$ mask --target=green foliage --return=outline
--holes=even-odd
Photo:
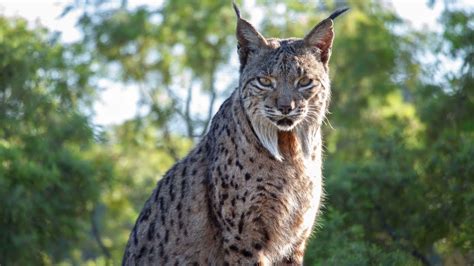
[[[320,222],[321,226],[316,230],[312,240],[308,245],[305,260],[306,265],[422,265],[408,253],[396,248],[390,249],[383,249],[376,245],[366,240],[366,232],[361,224],[350,222],[351,218],[349,214],[343,214],[334,208],[329,208],[324,215],[324,219]],[[381,234],[380,238],[385,237]]]
[[[94,56],[100,59],[105,69],[111,69],[103,74],[110,79],[110,72],[119,72],[118,80],[139,84],[143,104],[153,109],[153,118],[159,131],[178,120],[185,123],[187,137],[192,138],[202,135],[206,130],[212,116],[217,95],[216,82],[218,69],[228,61],[231,49],[234,45],[233,39],[229,38],[233,33],[235,17],[230,4],[227,0],[211,1],[165,1],[161,7],[147,7],[143,6],[133,9],[127,9],[123,5],[111,8],[104,1],[96,0],[94,12],[85,12],[78,21],[84,33],[84,40],[89,46],[94,48]],[[206,116],[191,114],[190,107],[193,97],[197,92],[210,97],[209,109]],[[196,83],[200,85],[199,92],[195,87]],[[86,0],[84,6],[91,5]]]
[[[138,121],[132,120],[111,129],[107,137],[108,141],[94,151],[109,159],[113,160],[115,165],[114,178],[108,185],[101,190],[100,199],[94,210],[94,219],[100,235],[87,238],[74,248],[73,255],[67,261],[77,264],[88,263],[94,265],[101,262],[106,263],[119,264],[130,232],[141,209],[151,193],[160,177],[174,164],[175,158],[171,155],[175,152],[177,157],[183,157],[191,146],[192,142],[188,139],[176,137],[172,138],[176,151],[169,152],[168,146],[163,143],[165,138],[155,135],[156,131],[152,123],[145,121]],[[97,243],[96,237],[100,237],[101,245]]]
[[[78,61],[73,62],[67,59],[74,53],[74,47],[67,48],[48,38],[45,29],[29,30],[25,21],[18,19],[6,19],[0,16],[0,190],[0,201],[2,205],[0,212],[0,258],[2,263],[24,265],[34,261],[38,263],[63,259],[68,248],[76,245],[84,232],[90,210],[98,199],[103,183],[107,183],[111,176],[111,165],[107,162],[88,154],[88,148],[93,142],[93,132],[86,116],[80,113],[79,104],[86,104],[89,96],[87,94],[89,73],[86,65]]]

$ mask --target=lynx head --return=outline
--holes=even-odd
[[[239,92],[241,101],[254,130],[262,144],[278,160],[282,159],[278,147],[278,131],[293,131],[297,135],[303,151],[306,155],[311,147],[313,136],[317,133],[326,113],[330,95],[330,85],[328,67],[334,35],[333,26],[333,19],[348,9],[344,9],[337,11],[314,27],[303,39],[292,38],[288,39],[265,38],[246,20],[241,17],[238,8],[234,5],[238,19],[237,28],[238,52],[241,65],[240,70]]]

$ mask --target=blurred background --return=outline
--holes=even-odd
[[[119,265],[131,229],[144,203],[162,174],[188,151],[205,133],[212,116],[237,85],[238,65],[234,32],[236,19],[229,0],[142,0],[2,1],[0,5],[0,265]],[[301,37],[336,8],[348,6],[352,9],[336,20],[336,35],[330,67],[333,93],[329,116],[324,126],[325,144],[325,206],[305,256],[305,265],[474,265],[474,2],[466,0],[371,1],[353,0],[250,0],[238,2],[243,14],[267,37]]]

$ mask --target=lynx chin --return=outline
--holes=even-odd
[[[123,259],[125,265],[301,265],[307,240],[310,234],[319,209],[322,195],[322,148],[321,125],[327,111],[330,97],[329,62],[334,35],[333,20],[348,9],[338,10],[317,25],[302,39],[296,38],[281,39],[264,37],[246,20],[242,18],[238,9],[234,4],[237,20],[236,33],[240,63],[240,74],[239,85],[214,116],[208,133],[187,156],[173,166],[159,182],[142,210],[130,235]]]

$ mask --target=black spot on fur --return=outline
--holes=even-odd
[[[240,234],[241,234],[243,230],[244,220],[244,213],[242,213],[240,219],[238,227],[239,233]]]
[[[151,222],[149,226],[147,234],[148,240],[150,240],[150,242],[153,238],[155,230],[155,222]]]
[[[218,223],[218,218],[215,211],[213,211],[212,202],[210,196],[212,189],[213,184],[212,183],[210,174],[208,174],[205,179],[204,182],[206,190],[206,194],[207,208],[208,208],[207,211],[209,220],[216,226],[219,227],[221,226],[219,222]]]
[[[158,201],[158,197],[159,197],[162,185],[162,182],[158,182],[158,186],[154,196],[154,202]]]
[[[236,160],[235,165],[239,167],[240,171],[241,170],[243,169],[243,165],[241,164],[239,160]]]
[[[165,198],[161,197],[159,199],[159,204],[160,212],[163,213],[165,212],[164,207],[164,199]]]
[[[255,243],[254,246],[255,249],[259,251],[260,250],[262,249],[262,245],[259,243]]]
[[[248,258],[253,256],[252,252],[249,251],[244,249],[244,250],[241,251],[241,254],[246,257],[248,257]]]
[[[186,178],[183,178],[183,179],[181,183],[181,199],[185,196],[187,189],[187,183]]]
[[[133,229],[133,240],[135,247],[138,243],[137,232],[136,224]]]
[[[175,198],[174,188],[174,184],[172,183],[171,182],[169,189],[169,191],[170,201],[173,202]]]
[[[237,246],[233,245],[229,246],[229,249],[235,252],[238,252],[238,250]]]
[[[230,220],[232,219],[226,218],[225,220],[231,227],[235,227],[235,225],[234,221]]]
[[[135,260],[135,262],[136,262],[142,258],[145,254],[147,250],[147,248],[143,246],[140,250],[138,255]]]
[[[163,212],[160,217],[161,218],[161,222],[164,227],[165,224],[165,216]]]
[[[183,177],[186,176],[187,172],[187,168],[185,165],[184,167],[181,174]]]
[[[245,173],[245,180],[249,180],[251,177],[252,176],[248,173]]]
[[[267,230],[266,229],[262,229],[262,234],[264,238],[267,242],[270,241],[270,236]]]
[[[141,216],[139,220],[140,223],[145,221],[148,220],[149,217],[151,213],[151,209],[148,205],[144,211],[143,211]]]
[[[228,198],[228,194],[226,193],[222,195],[222,200],[224,201]]]
[[[275,188],[280,191],[284,190],[283,189],[283,186],[279,185],[271,184],[273,183],[266,183],[267,185]]]

